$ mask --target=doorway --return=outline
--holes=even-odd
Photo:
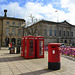
[[[5,39],[5,46],[8,47],[9,43],[9,38],[7,36]]]
[[[12,46],[15,46],[16,44],[16,39],[14,38],[11,39]]]

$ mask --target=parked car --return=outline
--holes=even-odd
[[[60,43],[61,45],[61,47],[65,47],[65,44],[64,43]]]

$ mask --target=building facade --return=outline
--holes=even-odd
[[[4,16],[0,16],[0,42],[2,46],[5,46],[6,45],[7,47],[10,42],[14,44],[15,45],[17,45],[17,43],[20,39],[21,41],[21,37],[23,36],[23,29],[21,25],[26,21],[23,19],[15,18],[11,17],[7,17],[7,13],[6,15],[7,10],[4,10],[5,14],[4,12]]]
[[[66,21],[62,22],[57,22],[59,23],[50,21],[43,20],[41,21],[40,21],[26,28],[25,29],[25,35],[29,35],[38,36],[44,36],[45,41],[45,45],[47,45],[49,43],[63,43],[69,44],[73,43],[71,44],[75,43],[75,26],[70,24]]]

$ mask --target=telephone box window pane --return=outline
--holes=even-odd
[[[33,56],[33,40],[30,40],[30,44],[29,51],[29,56]]]
[[[25,39],[25,57],[27,53],[27,48],[26,41]]]
[[[40,56],[43,55],[43,41],[39,41],[39,54]]]

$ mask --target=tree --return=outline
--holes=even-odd
[[[31,22],[28,27],[28,25],[25,27],[25,33],[26,33],[26,35],[33,35],[33,36],[36,36],[36,31],[37,31],[37,25],[34,25],[35,24],[35,21],[37,23],[37,19],[31,13],[28,17],[29,17],[31,18]],[[29,22],[28,23],[29,23]],[[34,26],[33,25],[34,25]]]

